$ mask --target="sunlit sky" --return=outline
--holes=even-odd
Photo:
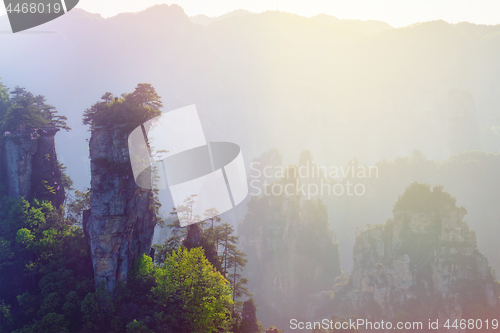
[[[78,7],[93,13],[99,13],[106,18],[122,12],[133,12],[143,10],[153,5],[162,3],[171,4],[175,3],[181,6],[189,16],[204,14],[208,16],[218,16],[237,9],[244,9],[254,12],[261,12],[269,10],[278,10],[297,14],[307,17],[322,13],[328,14],[343,19],[359,19],[363,20],[372,19],[384,21],[396,27],[403,26],[418,22],[440,19],[453,23],[465,21],[481,24],[500,24],[500,0],[179,0],[173,1],[151,0],[80,0]],[[0,5],[0,15],[5,14],[5,8]]]

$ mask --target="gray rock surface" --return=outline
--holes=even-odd
[[[330,230],[326,208],[320,200],[310,200],[302,199],[298,196],[285,196],[264,195],[260,197],[252,197],[248,204],[248,211],[243,221],[238,227],[238,232],[241,249],[247,254],[248,262],[243,275],[249,280],[249,290],[253,295],[258,308],[258,317],[265,327],[274,325],[280,328],[288,327],[291,318],[302,320],[308,318],[307,308],[311,298],[320,291],[332,289],[335,278],[341,273],[338,244],[334,233]],[[281,181],[282,186],[297,184],[295,179]],[[296,193],[294,189],[290,189],[290,193]]]
[[[90,213],[84,223],[84,228],[89,240],[96,283],[96,287],[103,281],[110,292],[118,281],[126,281],[129,272],[136,258],[141,255],[150,253],[155,224],[155,220],[152,191],[141,189],[135,184],[131,169],[127,141],[128,134],[119,129],[109,127],[105,128],[93,129],[90,141],[91,177],[91,208]]]
[[[31,178],[33,169],[32,168],[32,155],[36,152],[38,139],[32,140],[17,140],[7,137],[5,141],[6,169],[8,190],[9,197],[18,198],[24,197],[29,200],[31,196]]]
[[[437,211],[394,211],[394,218],[381,225],[365,229],[357,236],[354,248],[354,265],[352,275],[347,279],[338,279],[334,288],[336,313],[345,316],[353,315],[363,318],[390,320],[432,320],[439,319],[442,326],[447,320],[477,319],[479,315],[498,313],[499,305],[498,292],[495,288],[495,280],[487,260],[477,249],[475,234],[463,219],[467,211],[463,208],[447,207]],[[459,329],[451,332],[466,332]]]
[[[61,178],[61,172],[58,166],[54,137],[58,130],[55,128],[46,128],[32,133],[11,133],[4,138],[3,161],[2,166],[5,171],[3,173],[3,179],[7,187],[8,195],[14,198],[18,199],[22,197],[29,201],[35,196],[41,200],[49,200],[56,207],[60,207],[64,202],[65,194]]]

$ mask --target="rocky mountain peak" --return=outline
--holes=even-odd
[[[438,187],[431,190],[430,186],[415,183],[410,185],[394,206],[394,217],[382,225],[369,227],[357,235],[354,250],[354,267],[351,276],[342,282],[338,280],[334,289],[337,312],[346,315],[355,315],[373,319],[396,320],[417,320],[440,319],[441,325],[447,320],[475,318],[478,313],[490,313],[498,311],[499,303],[495,279],[487,260],[477,249],[475,232],[470,230],[464,218],[466,214],[465,208],[455,206],[455,199]]]
[[[110,292],[114,287],[117,281],[126,281],[128,274],[136,258],[141,255],[150,253],[156,220],[154,215],[152,191],[139,188],[135,183],[131,168],[127,142],[128,134],[123,128],[110,126],[104,126],[93,129],[90,141],[91,177],[91,189],[92,197],[90,213],[84,221],[84,228],[89,240],[97,287],[103,281]]]

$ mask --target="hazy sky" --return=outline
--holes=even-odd
[[[244,9],[256,12],[279,9],[279,10],[298,14],[304,16],[311,16],[321,13],[332,15],[338,18],[359,19],[375,19],[384,21],[396,27],[407,25],[418,22],[440,19],[453,23],[464,21],[482,24],[500,24],[500,0],[178,0],[174,1],[152,0],[80,0],[78,7],[107,17],[115,15],[121,12],[132,12],[142,10],[155,4],[164,3],[170,4],[175,3],[181,6],[190,17],[201,13],[210,16],[217,16],[238,9]],[[5,9],[0,4],[0,15],[5,14]]]

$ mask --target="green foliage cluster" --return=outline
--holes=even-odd
[[[437,247],[441,245],[439,241],[439,237],[441,230],[441,218],[443,211],[452,208],[456,208],[456,199],[447,192],[443,191],[443,186],[436,186],[431,190],[431,185],[414,182],[408,186],[402,196],[399,197],[394,206],[393,212],[416,213],[424,213],[428,216],[430,223],[426,232],[412,232],[409,227],[410,217],[406,213],[403,217],[403,226],[400,236],[402,241],[400,250],[402,254],[408,254],[410,261],[410,268],[416,272],[416,282],[415,286],[419,291],[421,295],[426,295],[428,288],[432,289],[434,282],[432,278],[432,263]],[[386,228],[392,230],[393,222],[388,220]]]
[[[20,87],[17,87],[9,93],[8,89],[0,82],[0,122],[1,144],[0,151],[4,150],[5,137],[18,144],[31,140],[37,139],[41,136],[47,134],[51,135],[60,129],[70,130],[66,123],[66,117],[59,115],[54,107],[46,103],[45,97],[41,95],[36,96]],[[72,186],[72,180],[64,173],[65,167],[58,162],[55,154],[45,152],[41,153],[37,150],[33,159],[33,173],[31,179],[32,191],[40,201],[46,200],[52,202],[55,206],[60,206],[64,191]],[[45,156],[40,155],[45,153]]]
[[[442,209],[456,208],[456,199],[447,192],[443,191],[443,186],[436,186],[431,190],[430,185],[414,182],[408,186],[403,195],[399,197],[394,206],[393,211],[420,212],[432,213],[433,212],[438,213]]]
[[[9,93],[7,88],[0,80],[0,117],[2,120],[4,116],[8,109],[10,105]]]
[[[231,302],[231,289],[228,281],[207,261],[202,248],[196,248],[189,250],[180,248],[170,254],[165,263],[156,270],[157,286],[153,289],[153,293],[157,298],[162,310],[157,317],[166,320],[170,318],[174,321],[172,332],[215,332],[229,323]]]
[[[111,293],[103,285],[95,290],[92,262],[88,245],[81,227],[82,212],[90,207],[91,192],[75,191],[66,206],[67,217],[63,208],[57,210],[45,197],[43,191],[36,191],[32,202],[8,197],[4,188],[0,183],[0,332],[30,333],[61,332],[128,332],[239,332],[240,317],[235,311],[233,298],[235,293],[246,289],[232,286],[228,280],[229,276],[242,285],[245,281],[237,273],[245,264],[244,255],[231,245],[237,240],[229,226],[225,227],[226,237],[218,236],[218,242],[225,240],[226,258],[224,275],[212,237],[197,248],[176,247],[164,252],[155,265],[150,257],[144,255],[137,259],[126,283],[119,282]],[[43,119],[52,109],[44,105],[44,99],[33,96],[20,88],[15,90],[13,99],[4,98],[7,90],[0,84],[0,112],[6,111],[3,126],[20,130],[36,128],[46,124]],[[109,107],[110,114],[87,113],[89,124],[100,124],[116,111],[111,104],[121,105],[126,114],[124,126],[129,126],[132,121],[142,122],[157,114],[161,103],[153,88],[149,85],[139,85],[135,92],[113,100],[107,94],[106,106],[97,106],[92,110],[97,111]],[[64,177],[61,186],[70,189],[73,184],[68,177]],[[64,168],[55,158],[53,167],[64,174]],[[204,248],[210,249],[209,256],[212,260],[207,259]],[[50,192],[55,189],[47,183],[46,189]],[[234,276],[226,273],[232,267]],[[33,97],[40,104],[32,104]],[[14,110],[21,113],[17,119]]]
[[[171,252],[161,264],[154,265],[151,258],[145,255],[137,259],[126,283],[118,283],[113,293],[108,293],[103,285],[95,291],[91,262],[86,244],[80,227],[72,225],[71,220],[65,220],[47,203],[37,203],[34,207],[25,201],[4,197],[10,208],[2,211],[2,217],[8,217],[2,227],[0,241],[0,332],[176,332],[240,332],[232,330],[234,320],[232,292],[229,282],[206,259],[203,248],[186,249],[181,247]]]
[[[86,295],[81,307],[84,317],[83,332],[201,332],[228,332],[231,325],[231,312],[233,304],[231,297],[231,291],[228,281],[207,261],[202,248],[191,249],[179,248],[168,255],[165,262],[159,265],[154,265],[151,258],[145,255],[137,259],[135,263],[127,284],[119,283],[112,294],[106,292],[103,284],[96,292]]]
[[[155,88],[150,84],[141,83],[137,85],[134,92],[122,94],[120,98],[108,92],[101,97],[101,100],[93,105],[84,112],[83,124],[94,126],[105,126],[120,125],[132,129],[150,119],[161,114],[160,108],[163,106],[159,96],[156,92]]]
[[[45,97],[41,95],[36,96],[29,92],[24,88],[17,86],[14,90],[10,92],[11,97],[8,96],[6,88],[0,83],[0,116],[1,120],[0,127],[2,133],[11,133],[24,134],[33,136],[33,130],[40,131],[47,128],[52,128],[70,130],[66,122],[67,118],[58,114],[56,108],[46,103]]]
[[[73,225],[73,221],[64,219],[50,204],[36,201],[32,205],[24,200],[15,200],[6,196],[1,203],[1,209],[0,258],[0,332],[198,332],[240,332],[233,329],[236,316],[231,297],[232,289],[228,281],[207,261],[202,248],[187,249],[183,247],[171,252],[161,264],[154,265],[151,258],[144,255],[137,260],[126,284],[120,282],[112,293],[107,292],[103,285],[94,292],[94,284],[91,261],[81,228]]]
[[[73,194],[68,194],[69,199],[66,205],[66,218],[74,224],[81,224],[83,221],[83,212],[90,208],[91,202],[91,193],[89,188],[86,192],[83,191],[75,190]]]
[[[246,287],[248,280],[241,275],[241,271],[245,268],[247,261],[245,253],[237,248],[238,238],[234,233],[234,229],[229,223],[215,224],[221,222],[221,219],[216,215],[193,226],[201,229],[201,243],[198,245],[203,248],[207,258],[212,265],[230,282],[232,291],[232,298],[239,310],[243,304],[237,300],[244,296],[251,296]],[[174,219],[171,223],[167,225],[171,232],[171,236],[167,239],[163,245],[154,245],[155,249],[155,258],[158,263],[163,262],[167,257],[171,253],[180,246],[184,247],[189,249],[193,247],[189,242],[190,236],[190,225],[186,228],[181,228],[178,219]],[[173,210],[170,215],[175,216],[179,213],[179,210],[190,211],[195,199],[193,195],[185,201],[186,205]],[[207,217],[214,214],[210,211],[206,211]]]
[[[63,218],[58,210],[54,209],[50,203],[36,201],[29,203],[23,199],[17,200],[4,195],[0,203],[0,332],[76,332],[82,324],[82,314],[80,308],[80,303],[93,287],[92,267],[82,230]]]

